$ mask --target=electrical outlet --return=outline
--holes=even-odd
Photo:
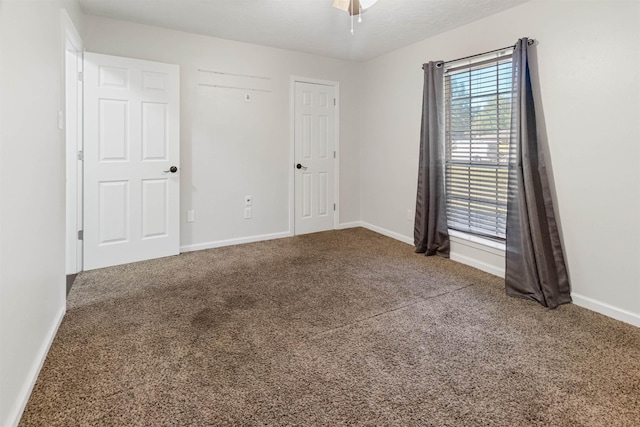
[[[245,206],[252,206],[252,196],[250,195],[246,196],[245,197]]]
[[[195,211],[193,210],[188,210],[187,212],[187,216],[186,221],[187,223],[191,223],[195,222]]]
[[[252,217],[252,208],[250,207],[245,207],[244,210],[244,219],[251,219]]]
[[[414,219],[413,213],[412,209],[408,209],[407,214],[407,220],[410,221]]]

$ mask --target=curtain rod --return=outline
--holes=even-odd
[[[447,64],[464,60],[497,52],[507,49],[515,47],[515,43],[514,45],[507,46],[499,49],[496,49],[489,51],[460,58],[452,60],[441,62],[435,65],[438,67],[440,67],[446,64]],[[528,45],[532,45],[535,41],[535,39],[528,39]],[[424,69],[424,64],[422,68]]]

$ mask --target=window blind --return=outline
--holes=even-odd
[[[509,143],[511,130],[512,88],[512,60],[509,54],[466,65],[445,69],[445,184],[448,227],[453,229],[495,239],[504,240],[506,232],[507,187],[509,156]]]

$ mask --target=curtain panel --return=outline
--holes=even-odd
[[[449,257],[450,246],[446,214],[446,204],[444,180],[445,131],[444,122],[445,111],[444,100],[444,69],[442,60],[423,64],[424,74],[423,105],[420,144],[418,178],[414,230],[414,242],[417,253],[424,253],[428,256],[435,255]]]
[[[571,302],[570,287],[558,230],[544,155],[538,137],[532,83],[529,66],[529,39],[523,38],[516,43],[513,55],[513,103],[511,122],[512,127],[510,147],[510,155],[507,209],[505,285],[507,295],[536,301],[546,307],[554,308],[561,304]]]

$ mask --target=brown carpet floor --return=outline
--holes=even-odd
[[[43,367],[20,426],[244,425],[493,426],[640,426],[640,330],[570,304],[550,311],[534,303],[506,297],[499,278],[449,260],[415,254],[412,247],[363,229],[349,229],[211,250],[82,273],[69,294],[68,311]]]

